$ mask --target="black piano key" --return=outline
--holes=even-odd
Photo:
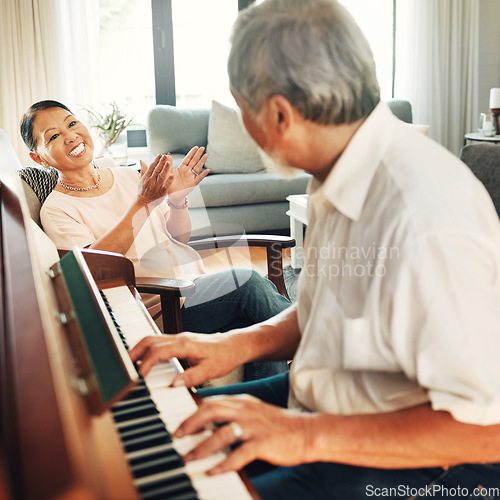
[[[131,426],[132,425],[146,425],[154,421],[158,418],[156,414],[152,414],[154,415],[150,415],[136,419],[128,420],[121,422],[116,422],[115,420],[117,430],[119,431],[123,429],[125,429]]]
[[[125,401],[138,398],[139,397],[145,397],[150,396],[150,393],[148,389],[143,385],[142,384],[138,384],[133,390],[128,393],[126,397],[121,400]]]
[[[122,410],[140,406],[147,404],[151,402],[151,397],[148,395],[142,396],[129,399],[124,399],[115,404],[113,408],[117,412]]]
[[[164,431],[162,432],[157,432],[153,434],[141,436],[134,439],[128,439],[123,441],[123,443],[126,453],[130,453],[134,451],[137,451],[153,447],[167,444],[171,443],[171,439],[169,435]]]
[[[123,422],[127,420],[132,420],[138,418],[144,417],[150,415],[158,415],[159,413],[154,404],[148,404],[140,407],[127,409],[122,411],[115,411],[115,409],[112,409],[113,416],[116,422]]]
[[[163,479],[139,486],[139,491],[143,500],[164,500],[167,498],[173,498],[178,499],[183,498],[196,500],[198,497],[196,492],[191,484],[189,477],[185,474],[182,474],[164,479]]]
[[[124,440],[135,437],[140,435],[158,431],[159,430],[166,432],[165,425],[162,420],[158,418],[150,422],[145,423],[141,424],[137,424],[126,427],[120,428],[119,431],[121,439]]]
[[[135,478],[140,478],[164,472],[183,468],[184,464],[183,460],[174,448],[170,448],[170,449],[157,452],[138,458],[131,459],[129,463]]]

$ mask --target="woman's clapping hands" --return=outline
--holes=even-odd
[[[148,168],[145,162],[141,161],[141,177],[138,194],[138,201],[147,205],[153,203],[157,204],[164,200],[167,194],[173,200],[179,200],[180,205],[183,200],[209,173],[209,169],[202,171],[203,167],[208,155],[204,154],[204,148],[193,147],[185,157],[180,165],[173,171],[173,161],[170,154],[164,155],[159,154]]]
[[[163,201],[167,194],[169,187],[173,184],[174,176],[172,170],[172,159],[170,155],[163,155],[159,154],[154,160],[148,168],[145,162],[141,161],[141,176],[137,198],[140,203],[147,205],[154,203],[158,204]]]

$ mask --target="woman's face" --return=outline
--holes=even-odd
[[[94,149],[93,142],[87,127],[74,116],[64,109],[57,107],[53,107],[38,112],[33,123],[33,133],[37,146],[35,154],[31,157],[40,164],[46,163],[62,171],[74,170],[89,165],[93,159]]]

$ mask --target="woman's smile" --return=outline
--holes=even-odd
[[[82,142],[74,148],[69,152],[69,156],[73,156],[74,157],[79,156],[84,153],[85,149],[85,145],[84,142]]]

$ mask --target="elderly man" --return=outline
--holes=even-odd
[[[309,223],[297,303],[270,321],[214,338],[188,333],[171,339],[147,338],[130,353],[145,374],[159,360],[175,356],[191,360],[193,367],[177,377],[173,385],[196,385],[250,360],[293,359],[290,373],[253,383],[231,387],[219,392],[253,394],[205,398],[197,413],[180,425],[177,436],[193,433],[212,423],[227,423],[185,458],[199,458],[239,441],[239,445],[213,473],[247,467],[251,480],[262,499],[348,499],[420,496],[478,498],[500,498],[500,386],[497,364],[500,351],[500,224],[488,194],[463,163],[437,144],[396,119],[381,101],[369,44],[344,8],[333,0],[268,0],[243,12],[235,25],[228,67],[232,90],[247,130],[274,164],[285,170],[303,169],[314,176],[309,189]]]

